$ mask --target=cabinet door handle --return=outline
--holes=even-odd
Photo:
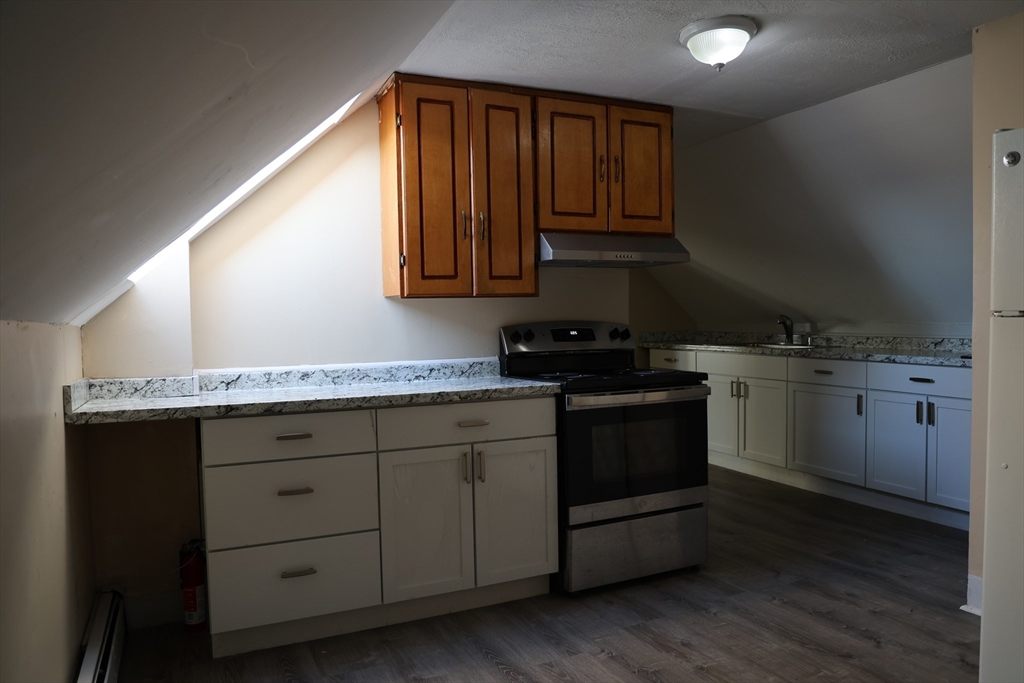
[[[486,237],[486,220],[484,212],[480,212],[479,216],[481,224],[481,228],[480,239],[485,241]]]
[[[291,496],[306,495],[314,493],[314,489],[308,486],[307,487],[285,490],[279,490],[277,494],[279,496]]]
[[[283,579],[290,579],[317,574],[317,570],[312,567],[300,570],[287,572],[282,572],[280,576]]]
[[[466,211],[461,211],[463,226],[463,238],[465,241],[468,237],[467,215]]]
[[[924,418],[924,403],[921,401],[916,401],[916,424],[923,424]]]
[[[615,177],[614,179],[617,184],[620,178],[620,164],[619,157],[617,154],[614,159],[615,169]]]
[[[813,371],[815,374],[824,375],[834,375],[833,371],[829,370],[824,370],[816,369]]]
[[[464,479],[467,484],[471,484],[472,482],[470,470],[470,454],[468,451],[463,453],[464,465]]]
[[[909,380],[913,382],[919,383],[923,383],[934,384],[935,380],[931,378],[917,377],[910,377]]]
[[[467,421],[462,421],[457,424],[461,428],[466,428],[487,426],[490,424],[488,420],[471,420]]]
[[[485,456],[483,451],[478,451],[479,463],[479,478],[482,483],[486,482],[485,461]]]
[[[730,398],[735,398],[736,396],[736,388],[735,386],[737,382],[734,380],[730,382]]]
[[[933,402],[929,401],[928,404],[928,426],[936,426],[936,407]]]
[[[300,433],[289,433],[277,435],[275,438],[279,441],[283,441],[298,440],[309,439],[313,437],[313,434],[308,432],[302,432]]]
[[[749,399],[749,384],[745,382],[739,382],[742,388],[741,390],[742,398]]]
[[[605,158],[603,154],[599,158],[599,182],[604,182],[605,178]]]
[[[863,402],[864,396],[861,394],[857,394],[857,415],[862,417],[863,413]]]

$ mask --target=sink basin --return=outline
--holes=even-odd
[[[781,349],[806,350],[814,348],[814,345],[804,344],[769,343],[754,343],[750,344],[747,344],[748,347],[760,348]]]

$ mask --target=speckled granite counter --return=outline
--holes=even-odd
[[[65,421],[71,424],[87,424],[170,419],[260,415],[535,397],[559,393],[560,387],[556,383],[519,380],[499,376],[497,359],[477,359],[464,361],[370,364],[253,370],[201,372],[193,376],[115,380],[83,380],[64,387]]]
[[[734,333],[683,332],[679,333],[653,333],[640,335],[638,343],[643,348],[658,349],[711,351],[838,360],[847,360],[972,368],[971,339],[903,338],[899,337],[819,336],[814,338],[815,349],[779,349],[744,346],[747,344],[782,342],[781,336]]]

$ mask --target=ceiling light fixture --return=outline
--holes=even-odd
[[[758,31],[753,20],[740,16],[725,16],[695,22],[684,28],[679,35],[679,42],[690,51],[694,58],[703,63],[711,65],[720,72],[724,65],[741,54],[752,36]]]

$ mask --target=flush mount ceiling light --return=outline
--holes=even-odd
[[[756,33],[757,28],[752,20],[741,16],[726,16],[717,18],[701,20],[688,25],[679,33],[679,42],[690,51],[694,58],[703,63],[711,65],[720,71],[725,64],[739,56],[752,36]]]

